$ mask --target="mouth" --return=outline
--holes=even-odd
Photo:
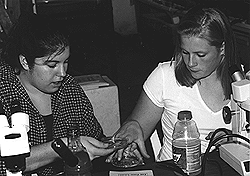
[[[56,86],[60,86],[62,83],[62,81],[56,81],[51,83]]]
[[[189,68],[189,71],[195,73],[200,71],[196,69],[193,69]]]

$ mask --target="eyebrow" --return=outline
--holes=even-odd
[[[206,51],[194,51],[196,52],[192,52],[195,53],[209,53]],[[191,53],[182,47],[180,47],[180,49],[185,51],[189,53]]]
[[[59,61],[53,60],[47,60],[43,63],[47,64],[45,63],[59,63]]]
[[[47,60],[43,63],[60,63],[62,61],[55,60],[51,59],[53,60]],[[68,61],[69,59],[68,57],[64,62]]]

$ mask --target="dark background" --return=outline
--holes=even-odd
[[[71,44],[71,52],[69,68],[69,73],[73,75],[92,74],[98,73],[102,75],[106,75],[118,86],[120,106],[121,122],[125,120],[133,108],[137,100],[142,89],[142,85],[146,78],[159,62],[170,60],[174,49],[172,34],[172,27],[173,23],[170,14],[163,10],[141,3],[137,0],[132,1],[135,5],[137,20],[138,33],[124,36],[114,32],[112,0],[88,0],[84,1],[78,0],[67,1],[59,0],[49,0],[49,3],[45,3],[41,0],[37,0],[37,13],[45,16],[49,19],[60,21],[69,29],[71,36],[70,40]],[[228,16],[233,17],[233,20],[250,22],[250,12],[249,4],[245,3],[247,0],[153,0],[156,4],[178,6],[180,11],[184,11],[193,6],[199,3],[212,4],[225,12]],[[21,13],[28,12],[32,12],[32,8],[31,0],[20,0],[20,5]]]

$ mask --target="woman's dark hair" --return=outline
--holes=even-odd
[[[230,99],[231,89],[230,85],[231,81],[228,68],[234,64],[239,64],[239,58],[237,61],[237,55],[235,42],[235,38],[229,21],[225,14],[219,10],[215,8],[197,6],[188,11],[182,19],[177,27],[176,34],[176,45],[174,58],[176,63],[175,68],[175,74],[178,82],[183,86],[192,87],[198,80],[194,79],[191,74],[186,67],[181,54],[181,36],[185,35],[198,37],[207,40],[210,45],[215,47],[219,50],[224,43],[225,50],[225,54],[224,58],[217,69],[217,77],[221,80],[224,93],[226,99]]]
[[[2,57],[14,70],[19,70],[17,73],[18,75],[21,69],[21,65],[19,61],[19,56],[21,55],[25,57],[28,64],[31,69],[34,65],[35,58],[49,56],[56,52],[59,54],[64,51],[69,44],[68,33],[66,29],[58,22],[50,20],[38,15],[34,14],[21,14],[16,24],[14,24],[10,32],[6,45],[3,50]]]

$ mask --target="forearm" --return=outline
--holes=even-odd
[[[32,146],[30,150],[30,156],[26,158],[26,168],[25,172],[30,171],[36,170],[37,169],[50,163],[51,163],[57,159],[59,159],[60,158],[58,154],[51,148],[51,145],[52,141],[38,145]],[[61,138],[65,144],[66,144],[66,138]]]
[[[150,136],[156,125],[161,118],[161,116],[163,112],[163,108],[161,107],[156,106],[149,98],[143,90],[133,111],[126,121],[129,121],[134,120],[138,122],[143,132],[143,137],[145,141],[149,136]]]

